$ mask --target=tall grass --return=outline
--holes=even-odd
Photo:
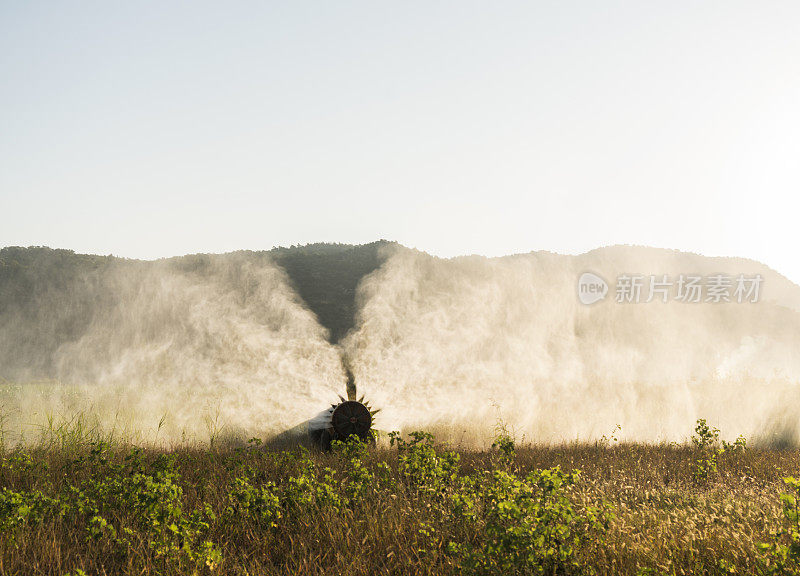
[[[394,437],[392,445],[370,450],[361,444],[340,444],[330,453],[264,445],[260,442],[139,448],[119,434],[102,433],[91,422],[76,420],[66,426],[51,426],[37,443],[23,447],[0,446],[0,574],[226,574],[430,574],[756,574],[797,573],[791,555],[793,532],[783,477],[800,473],[800,452],[709,443],[648,445],[607,442],[515,446],[510,437],[501,435],[492,450],[469,451],[436,444],[428,433]],[[715,467],[699,477],[697,469],[715,453]]]

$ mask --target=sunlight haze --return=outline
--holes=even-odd
[[[611,244],[636,244],[759,260],[796,282],[800,281],[796,219],[800,186],[800,4],[793,2],[520,2],[496,3],[248,2],[208,3],[4,2],[0,8],[0,245],[40,245],[145,259],[199,252],[221,252],[323,241],[363,243],[385,238],[441,256],[475,253],[493,255],[544,250],[575,254]]]

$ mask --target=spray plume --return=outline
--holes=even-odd
[[[3,357],[3,373],[26,384],[6,389],[0,400],[6,415],[6,427],[34,433],[47,416],[66,417],[79,411],[96,415],[104,429],[112,426],[166,440],[201,439],[220,433],[259,435],[277,432],[308,416],[308,407],[324,405],[343,388],[345,378],[337,352],[327,340],[327,333],[293,293],[283,272],[267,259],[244,254],[222,256],[196,256],[152,263],[117,261],[59,282],[51,276],[36,279],[37,292],[27,310],[4,310],[0,340],[16,357]],[[30,383],[36,377],[55,378],[56,382]]]
[[[390,429],[435,428],[456,440],[486,442],[498,421],[531,441],[593,440],[621,425],[625,439],[647,441],[684,440],[698,418],[706,418],[728,433],[764,437],[774,433],[795,435],[800,413],[797,391],[800,380],[800,289],[770,269],[748,260],[711,258],[673,251],[615,246],[572,257],[543,252],[499,258],[465,257],[444,260],[413,250],[395,247],[382,268],[361,282],[358,328],[344,341],[359,386],[382,410],[382,425]],[[751,304],[653,302],[622,304],[615,303],[613,281],[623,273],[649,275],[761,274],[764,278],[760,302]],[[576,297],[577,278],[589,270],[609,281],[611,293],[605,301],[586,307]]]
[[[464,257],[445,260],[394,245],[380,244],[363,260],[344,248],[324,283],[337,282],[335,293],[351,294],[359,279],[358,298],[340,309],[331,307],[337,299],[308,282],[299,284],[317,316],[299,299],[290,278],[315,278],[328,254],[314,250],[309,261],[282,268],[265,252],[183,257],[154,263],[72,256],[72,261],[45,251],[34,264],[11,266],[15,253],[6,248],[0,255],[0,376],[21,384],[0,386],[0,410],[6,430],[21,429],[31,436],[50,414],[67,417],[81,410],[96,415],[104,429],[114,426],[164,440],[203,439],[219,429],[239,435],[269,435],[304,421],[346,389],[349,400],[365,394],[381,410],[380,429],[436,428],[453,439],[485,443],[498,422],[534,441],[593,440],[622,425],[625,440],[683,440],[697,418],[705,418],[728,434],[796,442],[800,414],[800,355],[800,288],[758,263],[646,248],[618,247],[601,249],[579,256],[537,253],[499,258]],[[761,300],[755,304],[614,303],[613,282],[623,273],[648,275],[762,274]],[[613,288],[608,298],[589,307],[576,297],[576,279],[588,270],[606,279]],[[357,310],[357,323],[338,344],[316,318],[330,318],[339,334],[347,334],[351,308]],[[344,263],[353,268],[352,277],[342,273]]]

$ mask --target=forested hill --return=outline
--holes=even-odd
[[[356,310],[356,291],[358,284],[364,276],[376,270],[382,263],[384,256],[380,248],[394,243],[380,241],[369,244],[355,246],[343,244],[315,244],[286,248],[277,248],[268,252],[274,261],[286,271],[299,295],[316,315],[322,325],[330,331],[331,342],[338,342],[353,326]]]
[[[268,251],[242,251],[219,255],[189,255],[154,261],[145,261],[106,256],[77,254],[70,250],[41,247],[9,247],[0,249],[0,320],[9,329],[0,331],[0,364],[16,355],[37,348],[43,353],[37,362],[46,368],[48,354],[63,343],[78,339],[90,324],[96,307],[114,302],[120,277],[139,276],[151,270],[166,269],[188,274],[202,275],[221,263],[230,263],[233,270],[244,264],[276,264],[286,272],[293,287],[308,307],[328,331],[332,342],[338,342],[354,325],[356,289],[361,279],[380,266],[384,252],[380,249],[394,244],[385,240],[363,245],[323,244],[274,248]],[[51,345],[46,346],[42,349],[43,339]]]

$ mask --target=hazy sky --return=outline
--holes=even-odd
[[[594,2],[178,2],[0,2],[0,245],[41,245],[143,258],[323,241],[359,243],[385,238],[443,256],[471,253],[494,255],[542,249],[573,253],[620,242],[756,258],[800,282],[798,218],[800,179],[800,2]]]

